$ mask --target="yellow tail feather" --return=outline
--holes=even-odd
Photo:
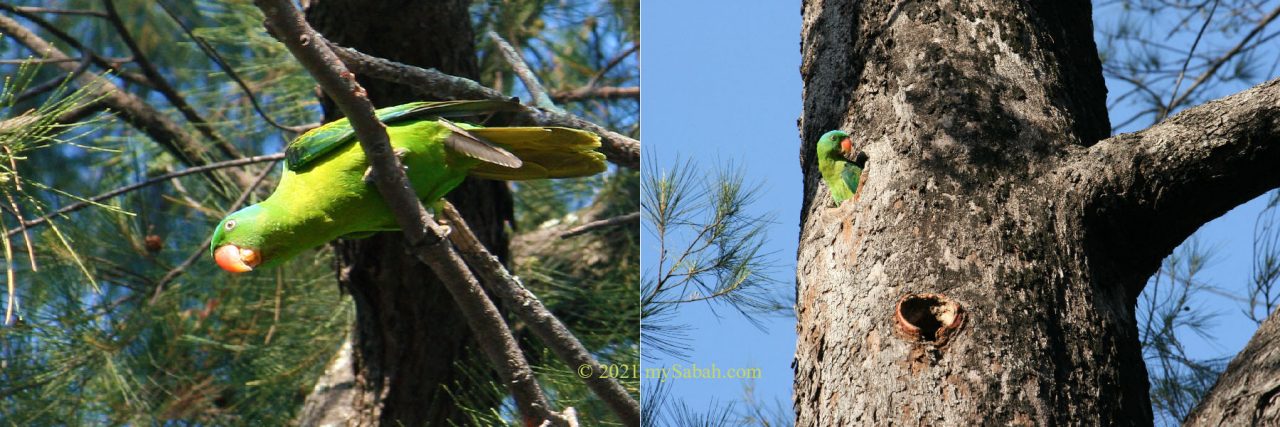
[[[604,155],[594,150],[600,146],[599,137],[593,133],[574,129],[554,127],[501,127],[497,128],[474,128],[467,131],[476,136],[501,145],[523,161],[523,167],[513,169],[483,162],[470,171],[469,175],[482,178],[506,180],[522,180],[589,176],[603,172],[606,168]]]

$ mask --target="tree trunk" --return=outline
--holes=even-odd
[[[1187,111],[1145,131],[1109,138],[1105,88],[1092,31],[1090,2],[984,0],[961,2],[810,0],[803,5],[801,160],[805,176],[797,275],[797,344],[794,400],[798,426],[918,424],[969,425],[1152,424],[1152,413],[1134,313],[1137,295],[1162,258],[1203,223],[1280,183],[1280,84],[1276,81]],[[844,129],[869,157],[856,198],[835,207],[816,167],[815,142],[831,129]]]
[[[354,374],[346,372],[353,384],[335,388],[332,381],[323,381],[303,410],[302,424],[325,419],[327,411],[347,411],[356,418],[347,418],[347,425],[432,425],[467,424],[469,419],[457,397],[477,388],[475,371],[488,378],[491,371],[483,362],[470,365],[474,336],[454,304],[453,299],[430,270],[405,252],[401,232],[388,232],[367,239],[339,241],[336,245],[339,284],[350,292],[356,304],[357,318],[347,363]],[[306,15],[311,24],[332,42],[379,57],[472,79],[477,78],[478,68],[468,0],[428,1],[312,0]],[[447,196],[490,251],[505,260],[508,252],[504,224],[511,216],[511,195],[505,183],[470,178]],[[362,77],[360,81],[375,106],[384,107],[418,100],[409,88]],[[341,113],[325,100],[326,121],[337,118]],[[497,406],[498,400],[477,402],[468,400],[467,404]],[[345,374],[339,368],[334,375]]]

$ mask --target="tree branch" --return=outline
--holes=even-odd
[[[1116,255],[1108,258],[1135,297],[1166,255],[1201,225],[1246,201],[1280,185],[1280,78],[1236,94],[1186,110],[1143,131],[1111,137],[1081,152],[1068,167],[1060,191],[1068,192],[1081,191],[1084,198],[1084,219],[1096,233],[1086,237],[1089,249]]]
[[[574,102],[593,99],[606,99],[604,100],[627,98],[639,98],[640,94],[640,87],[623,87],[606,86],[602,87],[584,87],[569,91],[554,91],[549,94],[553,101],[559,103]]]
[[[513,72],[518,76],[534,99],[534,105],[545,110],[561,113],[565,112],[555,105],[542,85],[517,50],[498,34],[494,31],[490,31],[486,34],[495,44],[501,54],[512,68]]]
[[[631,213],[590,222],[573,228],[566,231],[558,237],[562,239],[573,237],[596,229],[610,227],[632,223],[638,223],[640,216],[640,212],[633,212]]]
[[[355,73],[412,87],[419,94],[428,98],[459,99],[509,99],[504,94],[468,79],[448,75],[433,69],[425,69],[370,56],[349,48],[341,47],[325,41],[337,56]],[[602,150],[611,162],[629,168],[638,168],[640,163],[640,141],[609,130],[571,114],[551,112],[526,106],[521,113],[538,125],[571,127],[595,132],[602,137]]]
[[[524,356],[493,302],[489,300],[459,256],[444,240],[441,226],[435,223],[420,203],[391,149],[385,127],[374,115],[374,109],[365,92],[320,35],[310,27],[289,0],[255,0],[255,4],[262,10],[273,33],[312,75],[348,119],[375,174],[375,185],[389,206],[405,235],[410,252],[434,270],[451,293],[470,326],[478,337],[480,346],[513,397],[526,424],[538,424],[550,420],[557,424],[564,424],[563,419],[552,412]]]
[[[628,426],[638,426],[640,421],[639,405],[616,380],[604,377],[605,370],[565,325],[546,308],[537,297],[512,276],[498,259],[489,253],[467,226],[459,212],[449,203],[445,201],[444,218],[454,226],[449,238],[476,273],[482,278],[487,290],[501,299],[504,305],[512,311],[529,326],[530,330],[562,360],[573,369],[589,365],[593,371],[586,377],[579,376],[590,389]]]
[[[1280,311],[1276,311],[1259,328],[1246,346],[1231,362],[1212,388],[1188,415],[1183,425],[1192,427],[1199,426],[1247,425],[1259,426],[1280,424]]]
[[[15,9],[29,13],[43,13],[54,14],[77,15],[90,16],[102,18],[107,17],[105,13],[97,11],[82,9],[63,9],[39,7],[24,7],[20,6]]]

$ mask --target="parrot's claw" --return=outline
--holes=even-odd
[[[396,156],[402,170],[408,173],[408,167],[403,162],[404,158],[410,152],[406,149],[402,148],[396,148],[393,153]],[[375,181],[373,166],[368,166],[362,176],[362,180],[367,184],[373,185]]]

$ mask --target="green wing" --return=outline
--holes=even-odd
[[[471,117],[497,112],[519,110],[520,104],[504,100],[480,100],[472,101],[416,102],[375,110],[376,117],[381,121],[388,124],[410,119]],[[355,140],[355,132],[347,119],[343,118],[316,128],[298,137],[287,146],[285,152],[286,167],[290,170],[297,171],[309,165],[326,154]]]
[[[862,168],[859,167],[851,163],[846,163],[843,167],[841,173],[841,178],[845,185],[847,185],[850,196],[857,191],[858,184]]]

